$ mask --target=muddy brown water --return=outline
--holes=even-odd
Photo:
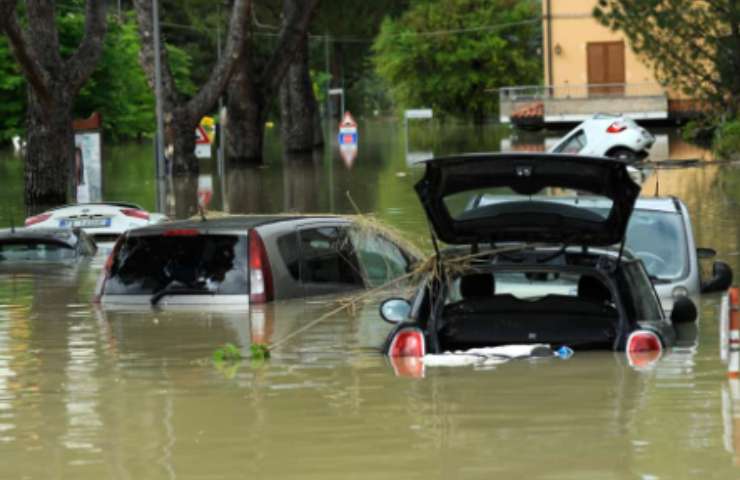
[[[396,376],[394,367],[376,351],[389,329],[377,316],[377,303],[332,317],[286,342],[267,362],[213,363],[212,352],[229,341],[248,354],[250,342],[277,341],[336,305],[332,299],[284,302],[246,310],[100,310],[89,303],[104,254],[76,267],[47,267],[0,273],[0,478],[156,479],[181,478],[489,478],[499,475],[517,478],[737,478],[740,474],[740,391],[728,382],[718,345],[717,295],[703,297],[696,344],[668,352],[651,368],[633,368],[623,353],[578,353],[569,360],[516,361],[491,368],[427,368],[419,379]],[[408,155],[541,147],[558,132],[511,135],[494,127],[412,125],[407,142],[403,129],[393,123],[369,122],[360,129],[359,153],[353,162],[344,161],[334,145],[316,156],[284,158],[272,131],[266,167],[223,171],[213,162],[204,162],[201,185],[212,184],[214,209],[236,212],[323,211],[353,212],[353,202],[424,243],[427,229],[411,187],[421,171],[407,163]],[[662,130],[643,187],[644,194],[678,195],[690,208],[698,245],[712,247],[740,273],[740,167],[716,161],[706,152],[681,142],[676,130]],[[127,145],[105,150],[104,191],[107,199],[134,201],[152,209],[155,202],[150,145]],[[22,216],[22,164],[8,151],[0,153],[0,216],[3,226]],[[173,187],[168,208],[181,216],[192,212],[197,179]]]

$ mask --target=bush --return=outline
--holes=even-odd
[[[714,152],[717,157],[726,159],[731,158],[736,159],[740,159],[740,119],[727,121],[720,125],[716,131],[713,143],[713,148]]]
[[[691,120],[683,126],[681,133],[684,141],[706,147],[711,147],[717,125],[706,120]]]

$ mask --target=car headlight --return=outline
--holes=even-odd
[[[682,286],[676,286],[672,291],[672,298],[675,300],[679,299],[677,298],[688,296],[689,292],[688,292],[687,288],[686,288]]]

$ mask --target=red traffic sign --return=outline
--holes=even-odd
[[[196,144],[202,144],[200,145],[207,144],[205,145],[210,144],[210,140],[204,128],[200,125],[199,124],[196,128]]]
[[[347,128],[357,128],[357,124],[353,117],[349,111],[346,111],[343,116],[342,120],[339,125],[340,129]]]

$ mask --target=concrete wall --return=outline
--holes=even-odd
[[[668,119],[668,101],[665,95],[659,96],[624,97],[614,98],[557,98],[549,99],[544,102],[544,122],[568,122],[581,121],[591,117],[594,113],[619,114],[624,114],[636,120],[647,119]]]

